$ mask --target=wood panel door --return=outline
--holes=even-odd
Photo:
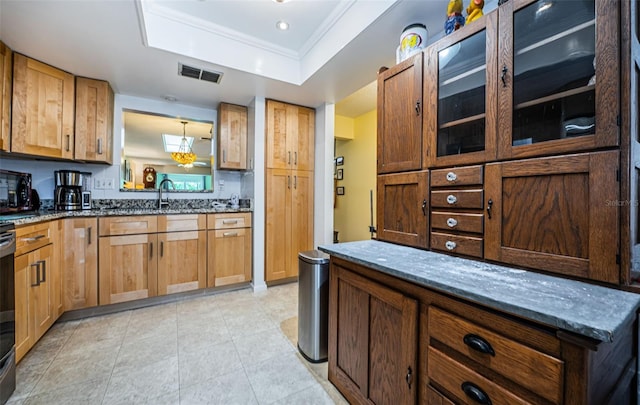
[[[266,121],[267,131],[265,144],[266,152],[266,167],[276,169],[287,169],[291,167],[291,151],[287,142],[287,137],[292,135],[292,130],[288,112],[290,109],[287,104],[273,100],[266,100]]]
[[[156,296],[158,287],[157,278],[157,234],[139,234],[121,236],[99,237],[99,304],[103,305]]]
[[[293,114],[295,121],[293,136],[288,136],[288,142],[293,153],[292,169],[310,171],[314,171],[315,150],[314,146],[315,140],[315,112],[313,109],[300,106],[291,106],[289,114]]]
[[[225,103],[220,103],[218,110],[219,114],[218,123],[218,168],[230,170],[245,170],[248,168],[247,163],[247,138],[248,134],[247,127],[248,114],[247,107],[243,106]]]
[[[583,278],[617,284],[620,280],[619,254],[620,250],[619,229],[619,205],[620,185],[617,179],[619,156],[618,151],[610,151],[489,164],[486,165],[485,184],[485,258],[511,264]]]
[[[377,239],[386,241],[424,248],[428,248],[429,232],[429,175],[427,171],[379,175],[377,179]]]
[[[313,224],[314,212],[314,179],[313,172],[306,171],[295,170],[291,172],[291,218],[289,264],[286,277],[294,277],[298,275],[298,253],[302,251],[313,249],[313,234],[314,228]]]
[[[15,339],[16,361],[18,362],[29,350],[35,342],[34,331],[34,326],[30,315],[31,309],[30,297],[31,293],[32,285],[37,283],[36,269],[31,267],[33,260],[29,253],[15,257],[14,267],[15,275]]]
[[[63,220],[63,228],[62,243],[60,248],[63,285],[64,310],[70,310],[98,306],[98,257],[97,218],[68,218]]]
[[[330,273],[329,326],[329,379],[345,396],[352,403],[395,404],[415,404],[417,396],[418,301],[354,273],[332,261]]]
[[[75,85],[73,75],[20,54],[14,53],[13,82],[11,148],[12,152],[55,158],[74,159],[74,123]]]
[[[208,278],[207,287],[213,287],[245,282],[251,281],[251,272],[252,258],[251,254],[252,244],[251,228],[238,228],[234,229],[228,229],[212,230],[208,231]]]
[[[289,273],[291,250],[291,194],[291,171],[282,169],[267,169],[266,180],[266,218],[265,241],[265,281],[271,281],[286,278]]]
[[[205,230],[195,231],[172,232],[158,234],[158,266],[157,271],[158,295],[163,295],[198,289],[206,287],[207,242]]]
[[[12,50],[0,41],[0,151],[10,151],[10,129],[11,107],[12,79]]]
[[[54,285],[53,275],[55,271],[54,266],[54,262],[53,245],[48,245],[30,253],[30,266],[38,265],[37,280],[30,291],[29,299],[31,306],[30,308],[32,321],[34,325],[34,339],[39,340],[53,324],[57,318],[55,312],[54,294],[53,283]]]
[[[114,102],[114,94],[108,82],[81,77],[76,77],[75,147],[75,159],[112,164],[113,126]]]
[[[378,112],[377,123],[377,174],[418,170],[423,169],[423,161],[426,165],[426,149],[423,143],[422,120],[423,107],[422,103],[423,65],[423,53],[419,54],[385,71],[378,76],[377,95]]]
[[[267,100],[267,109],[266,162],[267,168],[282,169],[314,170],[315,113],[313,109],[272,100]]]

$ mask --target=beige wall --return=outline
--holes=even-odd
[[[345,190],[345,196],[335,196],[334,223],[334,230],[339,232],[339,241],[343,242],[370,239],[369,227],[370,221],[370,190],[373,190],[374,222],[375,225],[376,179],[376,161],[377,121],[376,109],[352,119],[347,117],[336,117],[336,137],[340,134],[347,139],[351,124],[353,129],[353,140],[336,139],[336,156],[344,156],[344,165],[335,167],[343,170],[343,180],[335,180],[336,186],[343,186]]]

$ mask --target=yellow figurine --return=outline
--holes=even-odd
[[[444,24],[445,32],[447,35],[465,25],[465,20],[462,15],[463,5],[462,0],[450,0],[448,4],[447,11],[447,19]]]
[[[469,5],[466,10],[467,11],[466,24],[468,24],[483,16],[482,8],[484,7],[484,0],[470,0]]]

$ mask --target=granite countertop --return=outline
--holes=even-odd
[[[329,254],[432,289],[476,302],[486,306],[604,342],[613,342],[616,338],[618,329],[635,317],[640,306],[640,295],[586,283],[459,257],[371,240],[319,246],[319,249]]]

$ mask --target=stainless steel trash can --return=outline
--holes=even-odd
[[[317,250],[299,252],[299,273],[298,316],[298,348],[300,352],[308,361],[316,363],[327,361],[328,335],[328,291],[329,255]]]

